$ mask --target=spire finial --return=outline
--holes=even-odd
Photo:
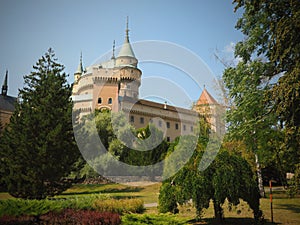
[[[127,15],[126,26],[126,41],[129,42],[129,30],[128,25],[129,21],[129,17]]]
[[[4,81],[2,88],[2,94],[3,96],[7,96],[8,86],[8,70],[6,70],[6,73]]]
[[[112,52],[113,50],[112,55],[111,59],[115,59],[115,39],[113,42],[113,47]]]
[[[82,52],[81,50],[80,57],[80,62],[81,68],[83,71],[82,60]]]

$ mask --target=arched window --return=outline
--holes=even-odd
[[[112,98],[109,98],[108,100],[108,104],[112,104]]]
[[[102,102],[102,98],[100,96],[98,99],[98,104],[101,104]]]

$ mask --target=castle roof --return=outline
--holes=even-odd
[[[197,102],[197,105],[201,105],[214,104],[218,104],[218,103],[211,95],[206,89],[204,86],[204,89],[201,94]]]
[[[17,98],[10,96],[0,95],[0,110],[12,112],[15,110],[15,105],[14,107],[16,100],[17,102]]]

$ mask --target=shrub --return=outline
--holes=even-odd
[[[58,212],[68,208],[75,209],[89,210],[93,210],[94,208],[93,206],[95,201],[99,201],[103,199],[107,199],[107,196],[103,197],[100,195],[92,195],[90,196],[80,197],[65,199],[59,199],[59,198],[51,200],[48,199],[44,200],[35,200],[13,199],[9,199],[0,201],[0,217],[5,215],[18,216],[25,215],[29,215],[36,216],[44,214],[50,211],[56,211]]]
[[[176,215],[164,214],[160,214],[156,215],[150,214],[141,214],[143,215],[135,214],[127,214],[122,217],[122,224],[125,225],[146,225],[150,224],[161,225],[178,225],[189,224],[188,219],[186,218],[181,218],[174,216]]]
[[[106,212],[113,212],[121,214],[126,213],[142,213],[144,210],[144,205],[142,200],[138,199],[119,199],[121,200],[113,199],[109,199],[105,200],[101,200],[103,201],[97,200],[94,203],[94,205],[95,209],[99,211]]]
[[[50,212],[46,214],[41,216],[41,219],[44,225],[45,224],[56,225],[60,224],[85,225],[116,225],[121,224],[121,219],[119,215],[120,214],[108,212],[100,212],[89,210],[82,210],[66,209],[61,212]]]
[[[4,216],[0,218],[0,224],[5,225],[20,225],[24,224],[25,225],[36,224],[59,225],[63,224],[68,225],[117,225],[121,224],[121,220],[120,215],[115,213],[105,212],[100,212],[89,210],[82,210],[66,209],[60,212],[51,211],[39,217],[37,222],[37,218],[33,216],[22,216],[18,217],[12,216]]]

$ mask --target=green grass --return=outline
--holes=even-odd
[[[190,221],[188,219],[179,217],[175,215],[167,214],[145,214],[141,215],[135,214],[128,214],[122,217],[122,224],[125,225],[146,225],[150,224],[161,225],[181,225],[189,223],[188,221]]]
[[[12,196],[7,193],[3,192],[0,192],[0,200],[3,200],[12,198]]]
[[[99,194],[108,195],[111,197],[119,199],[128,198],[138,198],[144,201],[144,203],[152,203],[158,201],[159,189],[161,185],[160,182],[152,185],[136,187],[137,186],[128,186],[120,184],[109,184],[89,185],[85,185],[81,184],[75,185],[73,187],[66,191],[58,197],[69,197],[76,196],[80,195],[81,196],[93,194]]]

